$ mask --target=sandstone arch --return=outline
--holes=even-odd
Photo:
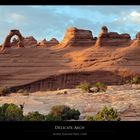
[[[13,29],[15,30],[10,30],[9,34],[7,35],[2,46],[2,50],[6,49],[7,48],[11,48],[11,42],[10,42],[12,37],[16,35],[18,38],[18,46],[19,48],[24,47],[23,43],[22,42],[23,38],[19,30]]]

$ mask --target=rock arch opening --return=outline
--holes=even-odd
[[[10,30],[9,34],[7,35],[2,46],[2,50],[7,48],[11,48],[12,46],[11,41],[12,37],[17,36],[17,47],[20,48],[24,47],[24,46],[22,42],[23,38],[19,30],[15,29],[14,30]]]

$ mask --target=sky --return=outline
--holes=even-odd
[[[58,5],[54,6],[35,5],[17,6],[12,5],[8,6],[0,6],[0,44],[2,44],[4,40],[5,37],[11,29],[19,29],[21,33],[24,37],[29,36],[34,36],[37,40],[41,40],[45,38],[47,39],[45,40],[49,40],[52,38],[57,38],[60,42],[63,38],[67,28],[70,27],[78,27],[76,28],[91,30],[94,37],[97,36],[102,26],[107,26],[110,32],[127,33],[129,33],[133,39],[138,31],[140,31],[140,6],[130,6],[132,5],[127,6],[117,5],[119,6],[108,5],[110,6],[105,5],[99,6],[100,5],[95,6],[89,5],[81,6],[71,5],[64,5],[62,6]]]

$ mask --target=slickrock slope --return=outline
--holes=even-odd
[[[98,37],[96,44],[91,32],[87,30],[83,30],[75,28],[69,28],[66,33],[64,38],[60,44],[51,47],[29,48],[12,48],[8,49],[4,52],[0,52],[0,86],[14,86],[16,89],[25,88],[32,92],[40,90],[53,90],[67,88],[74,88],[77,84],[81,82],[86,81],[92,84],[99,81],[110,85],[113,84],[122,84],[124,78],[129,78],[135,75],[140,76],[140,59],[139,55],[140,53],[139,32],[136,36],[136,40],[135,38],[132,42],[128,34],[123,34],[123,38],[128,41],[122,47],[122,44],[112,45],[108,44],[101,47],[96,47],[98,40],[103,38]],[[102,32],[106,35],[111,35],[108,31],[107,27],[104,27]],[[108,41],[112,40],[112,36]]]
[[[54,91],[30,93],[30,95],[23,95],[20,93],[14,93],[8,96],[4,97],[0,97],[0,105],[4,103],[13,103],[19,105],[25,103],[24,110],[24,114],[27,114],[28,112],[35,111],[39,111],[39,112],[44,114],[48,114],[52,106],[57,105],[67,105],[73,108],[78,109],[79,109],[81,113],[80,118],[81,121],[85,120],[86,115],[94,115],[105,106],[112,107],[117,110],[121,118],[121,120],[126,121],[139,121],[140,119],[140,85],[123,85],[121,86],[108,86],[108,88],[106,92],[94,93],[84,93],[79,89],[67,89]],[[67,91],[67,94],[59,94],[65,92],[63,91]]]
[[[93,38],[92,32],[88,30],[79,29],[74,27],[69,27],[71,28],[68,28],[63,39],[60,43],[59,47],[63,47],[61,48],[68,47],[83,46],[90,46],[94,44],[95,44],[96,40],[96,38]]]

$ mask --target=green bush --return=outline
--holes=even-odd
[[[71,109],[70,107],[63,105],[55,105],[57,106],[53,106],[50,113],[52,116],[56,116],[61,117],[61,120],[68,120],[73,119],[78,120],[80,115],[80,114],[79,110]]]
[[[45,121],[62,121],[61,117],[59,116],[54,116],[53,114],[49,114],[45,116]]]
[[[103,91],[104,93],[107,89],[107,86],[103,83],[99,82],[98,81],[95,85],[97,89],[97,92]]]
[[[117,112],[118,111],[116,111],[112,108],[107,108],[106,106],[94,116],[87,116],[87,121],[120,121],[121,120]]]
[[[78,120],[80,115],[80,114],[79,110],[71,109],[70,107],[63,105],[61,105],[53,106],[49,114],[47,115],[40,114],[38,111],[34,112],[30,112],[26,115],[24,117],[23,112],[23,108],[16,106],[18,105],[12,104],[3,104],[0,108],[0,121],[55,121],[72,120],[70,119]]]
[[[91,88],[90,84],[86,82],[82,83],[81,83],[75,87],[79,88],[84,92],[91,92],[90,88]]]
[[[9,104],[6,103],[4,104],[0,107],[0,121],[4,121],[6,117],[5,118],[5,114],[6,110],[9,105]]]
[[[26,121],[44,121],[45,120],[45,116],[41,114],[37,111],[33,112],[30,112],[26,115],[25,115],[23,120]]]
[[[14,104],[6,104],[0,108],[3,108],[3,111],[4,115],[3,113],[4,117],[4,120],[9,121],[21,121],[23,118],[23,112],[21,108]]]

